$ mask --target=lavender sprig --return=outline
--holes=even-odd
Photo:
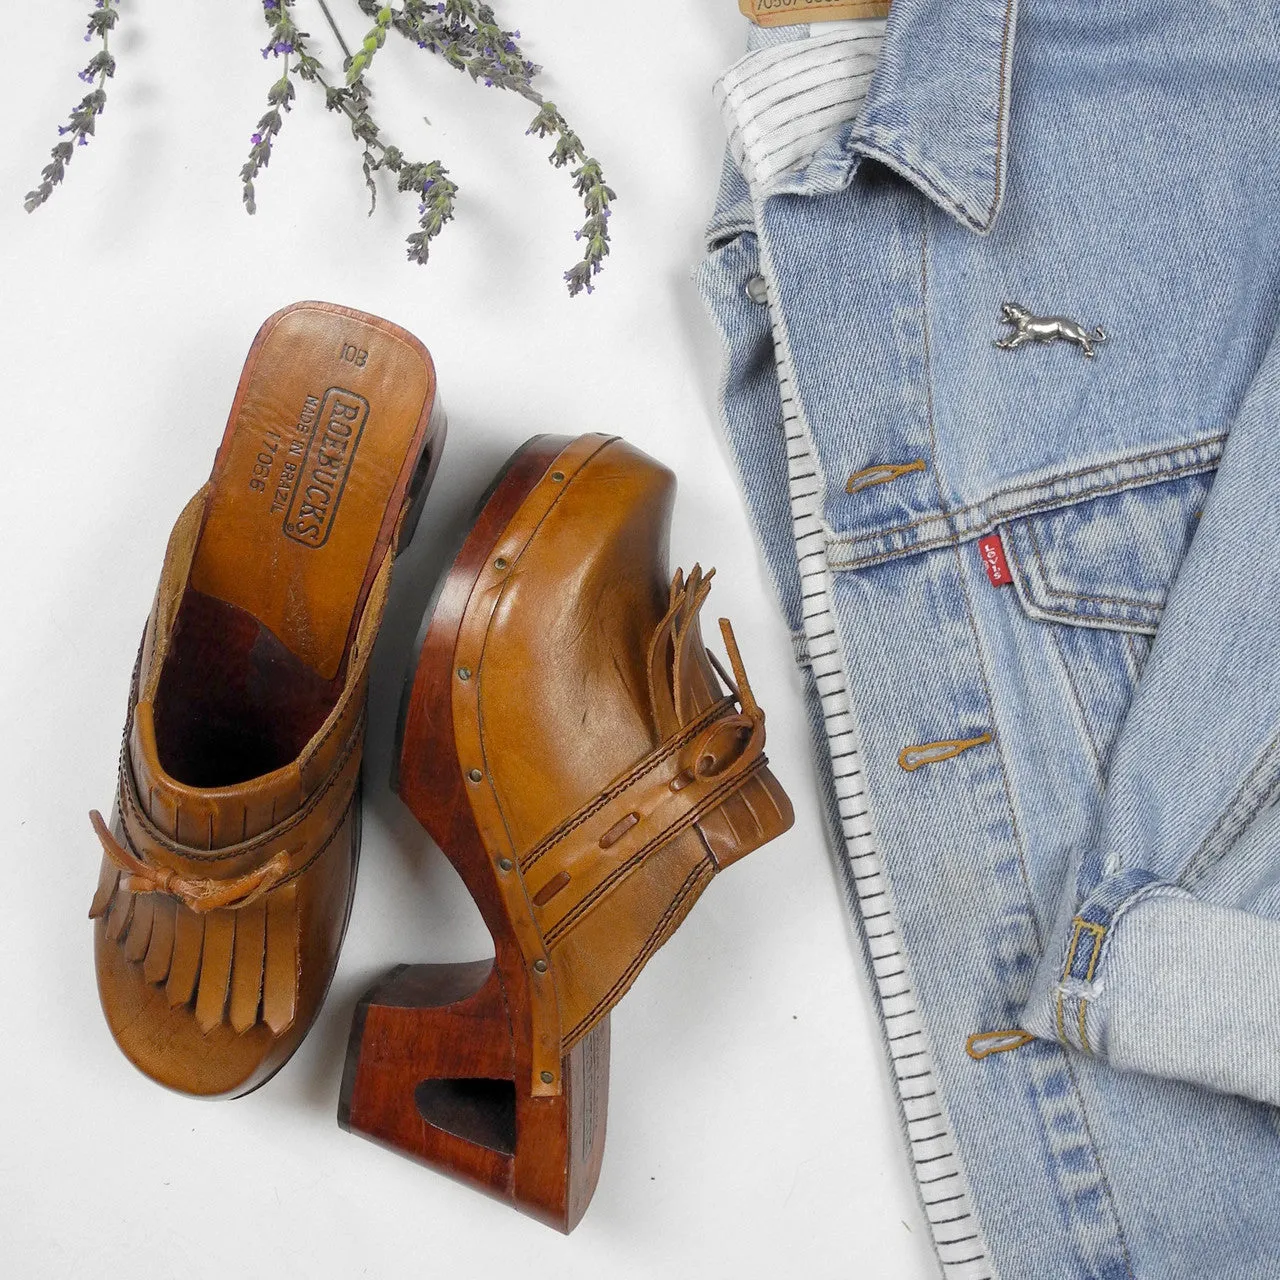
[[[331,110],[340,110],[348,116],[353,137],[361,147],[361,164],[365,183],[370,195],[370,217],[375,212],[377,200],[377,187],[373,174],[383,166],[383,158],[386,148],[380,137],[380,129],[372,117],[370,94],[363,78],[357,77],[349,87],[337,87],[326,85],[326,107]]]
[[[383,47],[393,19],[392,9],[388,6],[383,6],[375,13],[375,25],[365,37],[361,48],[349,59],[346,71],[346,82],[349,87],[360,79],[371,64],[376,51]]]
[[[359,50],[353,55],[348,54],[345,65],[345,89],[327,89],[326,104],[329,109],[341,109],[350,117],[352,134],[362,148],[361,162],[364,179],[370,195],[369,217],[376,211],[377,185],[373,174],[386,164],[387,149],[380,136],[380,129],[372,117],[370,90],[363,73],[371,66],[375,53],[384,45],[391,20],[390,8],[384,7],[375,14],[375,25],[365,37]],[[325,14],[345,50],[346,44],[326,7]]]
[[[412,162],[385,139],[372,113],[372,96],[366,74],[393,29],[483,85],[515,92],[539,107],[527,133],[556,139],[549,159],[556,168],[571,166],[574,185],[587,215],[575,237],[585,246],[581,260],[564,275],[571,295],[590,291],[610,248],[608,222],[615,193],[607,186],[599,166],[553,104],[545,101],[532,84],[541,69],[524,55],[519,45],[520,32],[501,28],[490,5],[473,0],[401,0],[401,9],[383,0],[354,0],[373,25],[352,55],[325,0],[316,0],[345,54],[344,84],[330,84],[322,63],[306,49],[307,33],[300,31],[293,18],[294,0],[259,0],[270,37],[260,55],[282,61],[281,73],[267,91],[267,108],[252,134],[249,156],[241,171],[243,201],[249,214],[256,213],[256,181],[269,164],[276,141],[297,94],[295,79],[320,84],[328,108],[345,114],[361,152],[361,167],[374,211],[377,193],[376,173],[383,168],[396,176],[397,191],[417,195],[419,229],[407,239],[409,259],[426,264],[433,241],[454,216],[458,189],[440,161]],[[92,88],[63,125],[39,186],[24,198],[28,212],[45,203],[63,180],[76,145],[86,145],[106,104],[105,85],[117,68],[108,43],[119,17],[118,0],[94,0],[84,40],[100,39],[102,47],[79,75]]]
[[[283,59],[282,75],[269,89],[267,96],[268,110],[259,120],[252,136],[249,156],[241,171],[243,204],[250,215],[257,213],[255,181],[269,164],[275,141],[283,125],[284,114],[289,112],[297,94],[292,79],[292,57],[298,56],[297,72],[302,79],[315,79],[319,69],[319,63],[307,53],[303,44],[303,35],[293,21],[291,9],[294,0],[262,0],[264,19],[269,29],[269,39],[261,54],[263,59]]]
[[[540,99],[532,88],[532,80],[542,69],[525,57],[519,47],[520,31],[504,31],[496,24],[493,10],[487,5],[476,5],[467,0],[447,0],[443,3],[426,0],[404,0],[403,10],[396,17],[396,28],[421,47],[441,56],[454,67],[469,74],[473,81],[484,80],[487,87],[505,88]],[[377,0],[359,0],[362,9],[368,13]]]
[[[572,174],[575,189],[581,198],[587,215],[582,227],[575,233],[575,239],[584,244],[582,259],[563,275],[571,297],[585,290],[588,294],[594,291],[594,278],[601,271],[604,259],[610,252],[609,222],[612,202],[617,194],[605,183],[600,164],[586,153],[579,137],[568,125],[554,103],[544,102],[528,131],[540,137],[555,136],[556,142],[549,159],[557,169],[576,164]]]
[[[85,146],[96,131],[96,123],[106,107],[105,83],[115,75],[116,61],[109,48],[110,34],[117,24],[119,15],[115,0],[95,0],[95,8],[89,13],[84,41],[88,43],[96,39],[101,40],[101,48],[79,74],[79,78],[93,87],[70,114],[67,124],[59,127],[60,140],[51,151],[51,161],[42,171],[40,184],[25,196],[24,207],[29,213],[44,204],[63,180],[76,146]]]
[[[539,110],[526,133],[540,137],[555,137],[555,145],[548,159],[557,168],[575,165],[571,173],[576,191],[582,200],[587,218],[574,236],[584,247],[581,259],[564,276],[570,295],[593,291],[594,281],[610,251],[609,219],[616,194],[606,183],[599,162],[589,155],[554,103],[547,102],[531,83],[541,69],[524,55],[519,45],[520,32],[504,30],[496,22],[492,7],[474,0],[404,0],[402,9],[393,15],[392,24],[403,36],[489,87],[511,90],[537,105]],[[377,0],[357,0],[362,11],[371,16],[387,11]]]
[[[356,55],[347,54],[345,87],[330,86],[319,76],[326,89],[326,104],[329,109],[343,111],[350,120],[352,133],[362,148],[362,168],[371,198],[370,216],[376,207],[377,189],[373,174],[381,168],[397,175],[397,191],[415,194],[419,197],[419,229],[407,239],[409,259],[423,266],[428,261],[431,243],[453,217],[458,187],[448,178],[448,171],[437,161],[426,163],[407,162],[399,148],[382,141],[380,128],[372,116],[370,94],[364,75],[377,51],[384,44],[393,16],[389,6],[382,6],[375,15],[375,26],[366,36]],[[322,2],[321,8],[342,48],[347,52],[347,45],[326,4]]]
[[[421,265],[427,264],[431,241],[440,233],[446,223],[453,219],[457,186],[449,179],[447,170],[436,160],[427,164],[405,165],[399,173],[398,190],[402,192],[413,192],[419,195],[419,230],[407,238],[409,260]]]

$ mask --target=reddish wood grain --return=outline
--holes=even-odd
[[[530,1086],[532,1025],[527,972],[498,891],[490,857],[476,829],[454,741],[451,689],[455,643],[474,583],[506,527],[568,440],[546,435],[527,442],[501,473],[439,593],[416,669],[403,731],[396,784],[401,797],[456,867],[494,937],[495,960],[470,964],[401,966],[366,994],[356,1011],[342,1090],[338,1120],[344,1126],[513,1204],[516,1208],[566,1233],[578,1223],[594,1192],[603,1158],[608,1089],[609,1027],[607,1019],[563,1059],[563,1092],[555,1097],[534,1097]],[[477,1082],[511,1082],[514,1101],[514,1144],[505,1137],[510,1093]]]

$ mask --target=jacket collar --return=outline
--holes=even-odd
[[[875,159],[902,175],[933,201],[972,229],[985,234],[993,227],[1004,195],[1007,158],[1010,77],[1018,0],[895,0],[888,21],[883,50],[862,111],[846,143],[851,153]]]

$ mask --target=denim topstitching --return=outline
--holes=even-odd
[[[995,491],[988,499],[956,508],[945,508],[908,523],[865,534],[842,534],[832,529],[829,542],[831,549],[852,548],[863,543],[898,543],[892,549],[833,561],[833,568],[843,569],[869,566],[930,549],[971,540],[1004,524],[1042,511],[1069,508],[1091,498],[1134,489],[1216,469],[1226,435],[1219,435],[1181,446],[1152,451],[1074,472],[1065,472],[1035,485]],[[934,523],[951,526],[947,534],[920,541],[900,540],[897,536]],[[1041,498],[1035,496],[1072,480],[1096,475],[1107,479],[1067,493]],[[1002,499],[1025,494],[1025,503],[985,513]],[[1188,461],[1160,471],[1160,464],[1187,456]],[[977,512],[978,519],[969,523],[965,518]],[[1137,464],[1147,464],[1140,471]]]

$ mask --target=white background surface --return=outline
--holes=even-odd
[[[542,87],[566,112],[618,191],[614,253],[596,296],[568,301],[559,277],[575,258],[576,197],[544,159],[550,144],[526,137],[527,104],[476,86],[395,36],[374,66],[379,121],[409,156],[443,159],[462,189],[458,215],[424,271],[402,260],[415,205],[387,189],[370,220],[351,136],[305,84],[260,187],[257,219],[243,214],[237,175],[277,66],[258,56],[266,35],[257,0],[123,2],[117,75],[96,142],[76,154],[66,185],[32,217],[20,207],[82,86],[84,0],[0,1],[7,57],[0,89],[0,353],[4,367],[0,522],[4,623],[0,652],[0,825],[6,869],[0,918],[0,1273],[7,1277],[521,1277],[614,1280],[868,1277],[887,1280],[936,1274],[909,1181],[868,1001],[820,826],[799,682],[714,421],[719,352],[690,279],[718,175],[722,136],[709,85],[743,49],[744,27],[731,0],[656,8],[572,0],[504,0],[498,13],[549,70]],[[680,479],[672,557],[719,568],[708,616],[731,615],[769,721],[770,755],[798,810],[794,831],[719,878],[615,1014],[609,1136],[600,1186],[585,1220],[569,1240],[338,1129],[334,1116],[351,1009],[371,980],[395,962],[478,958],[488,942],[460,883],[386,785],[398,688],[422,607],[462,522],[501,461],[532,432],[618,431],[672,467]],[[129,675],[173,518],[207,475],[248,346],[259,323],[282,304],[313,296],[381,313],[416,332],[433,350],[452,423],[448,448],[375,658],[360,889],[337,979],[317,1026],[294,1059],[266,1088],[236,1103],[197,1103],[151,1085],[117,1053],[98,1009],[86,912],[99,862],[86,811],[110,806]],[[299,21],[330,54],[313,0],[298,0]],[[350,0],[331,1],[353,39],[367,24]]]

